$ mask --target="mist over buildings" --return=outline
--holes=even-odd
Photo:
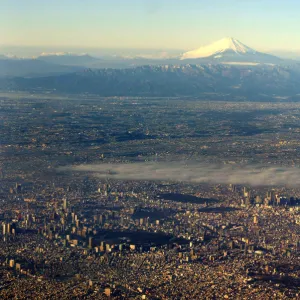
[[[296,167],[282,167],[272,166],[268,167],[256,165],[236,166],[238,165],[212,165],[204,163],[188,163],[180,162],[176,163],[156,162],[149,162],[147,163],[109,164],[81,165],[63,168],[62,170],[67,170],[92,173],[95,176],[101,178],[108,178],[126,180],[155,180],[159,181],[163,180],[202,183],[227,184],[231,183],[236,184],[246,184],[254,186],[283,185],[294,186],[300,184],[300,169]]]

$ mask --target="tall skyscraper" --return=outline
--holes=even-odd
[[[253,222],[254,220],[254,224],[258,224],[258,216],[255,215],[254,218]]]
[[[7,231],[6,233],[6,223],[2,223],[2,227],[3,231],[2,230],[3,235],[6,235]]]
[[[65,197],[63,200],[63,209],[66,210],[67,210],[67,203],[68,205],[67,200]]]
[[[93,244],[94,240],[93,242],[93,237],[89,237],[89,247],[90,249],[93,248]]]

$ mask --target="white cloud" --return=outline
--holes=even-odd
[[[300,184],[300,169],[291,167],[278,167],[274,166],[270,167],[252,166],[211,165],[199,163],[190,163],[179,162],[177,163],[155,162],[149,163],[108,164],[82,165],[63,168],[63,170],[68,170],[84,172],[89,172],[100,178],[129,179],[127,180],[155,180],[182,181],[200,183],[218,183],[226,184],[230,183],[239,184],[247,184],[255,186],[260,185],[282,185],[295,186]]]

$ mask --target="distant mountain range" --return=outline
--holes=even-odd
[[[292,66],[288,67],[267,65],[255,66],[240,66],[220,64],[209,64],[205,65],[157,66],[147,66],[125,69],[115,69],[87,70],[64,75],[41,77],[0,79],[0,88],[7,90],[19,90],[32,92],[45,90],[55,92],[73,94],[89,93],[104,96],[129,96],[152,97],[180,97],[184,96],[195,97],[203,97],[216,100],[233,100],[233,98],[257,100],[268,99],[295,99],[300,100],[300,66]]]
[[[99,59],[91,56],[90,55],[85,53],[83,54],[78,54],[62,52],[58,52],[60,53],[40,53],[42,54],[36,58],[39,60],[44,61],[50,63],[61,65],[78,66],[88,66],[93,63],[99,61]]]
[[[269,64],[277,64],[282,65],[291,64],[292,62],[275,56],[257,51],[247,46],[241,42],[233,38],[225,38],[216,42],[182,54],[174,57],[169,57],[163,52],[159,53],[159,58],[155,58],[149,55],[132,57],[113,56],[95,57],[85,53],[81,54],[72,53],[68,52],[42,53],[33,59],[24,59],[18,58],[12,55],[0,55],[0,76],[41,76],[55,74],[60,74],[88,68],[92,69],[115,68],[131,68],[146,65],[174,65],[197,64],[241,64],[246,65]]]
[[[56,75],[74,72],[78,70],[82,69],[82,67],[69,66],[56,64],[37,59],[17,59],[7,58],[1,59],[0,57],[0,77],[8,77],[23,76],[28,77],[43,76]]]
[[[193,97],[202,97],[214,99],[232,99],[232,98],[257,100],[264,99],[299,99],[300,91],[300,62],[281,59],[275,56],[259,52],[232,38],[226,38],[209,45],[184,53],[174,58],[162,59],[155,59],[144,57],[106,57],[98,58],[85,54],[76,54],[67,52],[49,53],[43,53],[33,59],[22,59],[11,56],[0,55],[0,89],[7,91],[24,90],[32,92],[45,90],[66,93],[89,93],[104,96],[115,96],[180,97],[184,96]]]

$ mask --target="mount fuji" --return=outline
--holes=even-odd
[[[189,63],[194,63],[196,60],[202,62],[229,63],[227,64],[241,63],[248,64],[272,63],[276,64],[281,62],[282,60],[275,56],[257,51],[247,46],[238,40],[231,37],[227,37],[213,43],[209,45],[201,47],[197,49],[183,53],[179,60]]]

